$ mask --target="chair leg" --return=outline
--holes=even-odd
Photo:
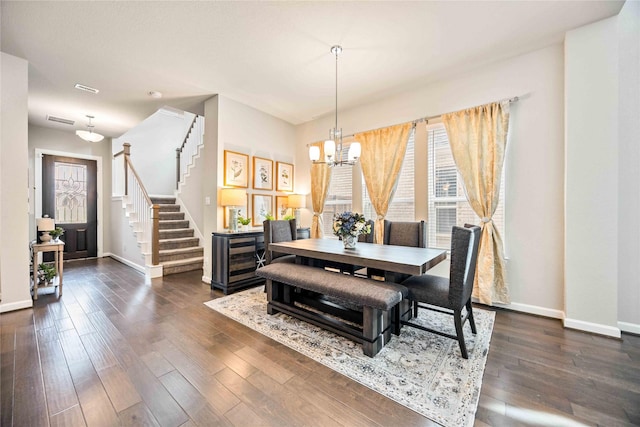
[[[413,317],[416,318],[418,317],[418,301],[413,301]]]
[[[467,302],[466,306],[468,313],[468,317],[471,329],[473,334],[477,333],[473,312],[471,300],[470,298],[468,302]]]
[[[468,359],[468,355],[464,339],[461,311],[457,309],[454,313],[454,318],[456,333],[460,348],[463,359]]]

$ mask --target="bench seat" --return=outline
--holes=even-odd
[[[394,283],[384,282],[332,272],[320,268],[297,264],[270,264],[257,270],[256,275],[265,278],[267,284],[268,314],[282,312],[362,343],[364,354],[373,357],[391,338],[393,319],[397,314],[398,303],[407,296],[407,290],[404,286]],[[324,313],[305,308],[306,305],[319,309],[330,306],[335,309],[335,303],[320,304],[318,295],[337,298],[362,307],[362,313],[355,313],[349,309],[329,310],[334,316],[338,311],[349,312],[351,321],[355,318],[356,326],[352,323],[343,322]],[[399,333],[399,325],[396,325],[396,333]],[[305,293],[300,290],[310,291]]]

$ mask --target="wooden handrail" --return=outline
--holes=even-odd
[[[126,164],[128,165],[137,181],[138,181],[141,190],[145,199],[150,206],[154,206],[140,178],[135,169],[128,156],[126,156],[125,159]]]
[[[180,147],[176,149],[176,190],[179,189],[179,184],[181,176],[181,159],[183,151],[196,124],[198,117],[197,113],[192,120],[191,124],[186,134]]]
[[[191,132],[192,131],[198,117],[198,115],[196,114],[193,119],[189,128],[179,149],[180,151],[181,152],[186,144],[189,136]]]

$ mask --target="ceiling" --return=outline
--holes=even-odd
[[[209,2],[95,1],[41,2],[1,0],[1,51],[29,60],[29,123],[71,131],[87,126],[86,114],[95,116],[96,131],[116,138],[163,106],[197,112],[204,100],[218,93],[297,125],[335,110],[335,60],[329,49],[336,43],[345,48],[339,60],[339,109],[349,108],[450,75],[562,41],[565,31],[618,14],[624,1],[527,1],[323,2]],[[73,126],[46,121],[47,114],[76,121]],[[101,90],[93,94],[73,89],[76,82]],[[164,93],[160,100],[148,96],[150,90]]]

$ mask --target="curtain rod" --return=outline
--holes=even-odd
[[[429,120],[439,119],[443,114],[451,114],[449,113],[445,113],[433,116],[423,117],[411,121],[414,127],[419,123],[423,122],[427,122],[427,124]],[[510,103],[517,102],[520,98],[517,96],[509,98],[505,98],[494,102],[500,103],[506,101]],[[400,124],[406,123],[408,122],[399,123],[394,125],[390,125],[374,129],[368,131],[373,131],[393,126]],[[343,135],[343,138],[347,138],[354,137],[356,133],[348,135]],[[478,107],[478,106],[490,104],[488,102],[487,104],[483,104],[473,107],[466,108],[458,111],[463,111],[467,109],[474,108]],[[362,133],[361,131],[357,133]]]

